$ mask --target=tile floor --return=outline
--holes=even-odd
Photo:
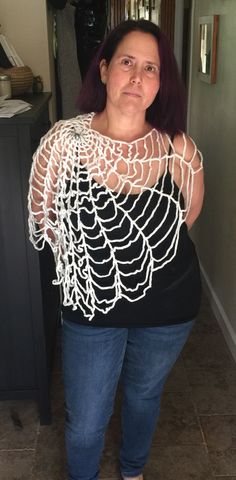
[[[236,365],[229,352],[221,332],[205,298],[204,298],[199,318],[189,339],[167,382],[163,397],[160,421],[154,439],[149,461],[145,471],[145,480],[236,480]],[[52,394],[53,414],[53,422],[51,426],[39,426],[36,406],[32,401],[0,402],[0,480],[65,480],[65,455],[63,435],[63,391],[61,375],[59,348],[53,374]],[[107,434],[107,440],[101,465],[101,480],[116,480],[120,479],[117,461],[118,446],[120,437],[119,416],[119,391],[114,412]]]

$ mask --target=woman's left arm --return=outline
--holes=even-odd
[[[184,134],[182,135],[176,135],[174,142],[174,147],[176,158],[178,161],[181,173],[181,190],[185,201],[186,213],[185,221],[189,230],[191,228],[198,217],[202,209],[204,194],[204,177],[202,161],[202,156],[192,139]]]

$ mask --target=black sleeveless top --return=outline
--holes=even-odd
[[[182,323],[195,318],[199,311],[201,295],[201,285],[199,264],[194,245],[188,234],[187,225],[183,223],[180,229],[177,250],[173,259],[163,267],[153,272],[151,288],[147,290],[144,297],[136,301],[129,301],[124,298],[119,299],[111,310],[105,314],[97,311],[91,322],[85,317],[80,309],[74,310],[70,307],[62,306],[63,318],[84,325],[107,327],[150,327]],[[150,218],[154,202],[158,201],[157,196],[153,195],[151,201],[147,203],[148,190],[143,192],[135,209],[131,208],[136,196],[130,194],[126,200],[126,208],[133,212],[136,219],[138,214],[137,209],[143,210],[148,203],[148,207],[145,211],[145,216]],[[168,211],[168,220],[156,233],[161,239],[165,239],[165,234],[170,225],[174,224],[175,210],[170,207]],[[167,209],[166,204],[168,198],[163,195],[156,214],[152,221],[156,224],[161,224],[161,220]],[[164,192],[168,194],[173,188],[173,182],[171,182],[171,175],[168,171],[165,177],[164,184]],[[168,248],[164,240],[160,242],[159,250],[160,258]],[[89,226],[91,213],[84,211],[83,215],[88,216],[83,221]],[[173,198],[178,199],[179,188],[174,184]],[[104,187],[104,195],[99,197],[99,201],[105,202],[107,193]],[[111,218],[111,213],[107,204],[107,218]],[[79,188],[87,188],[83,182]],[[152,222],[149,222],[150,230],[153,230]],[[127,261],[127,274],[129,271],[129,266]],[[142,272],[140,272],[140,280],[142,282]],[[182,195],[179,202],[184,202]],[[139,255],[134,251],[134,258]],[[139,248],[136,241],[135,248]],[[136,277],[135,282],[140,281]],[[123,236],[127,235],[124,230]],[[101,185],[98,190],[101,191]]]

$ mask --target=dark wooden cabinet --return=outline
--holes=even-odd
[[[35,95],[29,95],[24,98],[33,105],[31,110],[8,119],[0,118],[0,298],[0,400],[7,399],[13,399],[34,398],[38,401],[41,424],[48,424],[51,420],[51,415],[49,389],[54,345],[59,317],[59,293],[57,287],[52,286],[52,280],[55,276],[53,256],[50,249],[46,248],[40,253],[35,250],[29,241],[27,200],[29,175],[32,161],[32,154],[35,150],[41,137],[50,127],[48,108],[50,93],[43,93]]]

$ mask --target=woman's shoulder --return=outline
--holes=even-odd
[[[184,132],[179,132],[172,136],[166,132],[159,132],[159,137],[161,137],[164,148],[165,154],[175,157],[175,161],[179,162],[186,165],[186,168],[188,165],[195,174],[197,172],[203,168],[203,158],[201,153],[192,137]]]
[[[41,137],[39,145],[37,149],[34,154],[34,157],[39,155],[43,155],[47,158],[49,158],[53,149],[56,150],[61,151],[65,146],[72,145],[75,138],[90,124],[90,120],[91,114],[85,114],[69,119],[63,119],[55,122],[53,126]]]
[[[172,137],[168,136],[169,146],[176,159],[177,159],[181,162],[184,162],[186,166],[188,165],[195,173],[203,168],[203,160],[202,155],[192,137],[187,134],[183,132],[179,132]]]
[[[56,131],[64,132],[69,130],[73,128],[78,129],[80,128],[78,127],[84,128],[88,127],[89,128],[91,121],[92,118],[94,114],[93,112],[90,113],[80,114],[77,116],[72,118],[59,120],[54,125],[51,130],[51,132]]]
[[[194,155],[199,151],[194,141],[190,136],[183,132],[179,132],[173,135],[166,132],[163,132],[156,130],[158,137],[161,138],[161,141],[164,146],[164,149],[166,153],[170,152],[180,157],[187,161],[190,161]]]
[[[199,155],[200,155],[200,153],[197,147],[195,142],[192,137],[183,132],[180,132],[175,135],[172,141],[173,146],[173,150],[175,154],[181,157],[187,162],[191,162],[193,158]]]
[[[75,138],[90,126],[93,113],[87,113],[85,114],[81,114],[75,117],[68,119],[63,119],[56,121],[52,127],[48,131],[41,139],[41,144],[46,142],[55,143],[59,142],[62,146],[63,142],[69,139]]]

